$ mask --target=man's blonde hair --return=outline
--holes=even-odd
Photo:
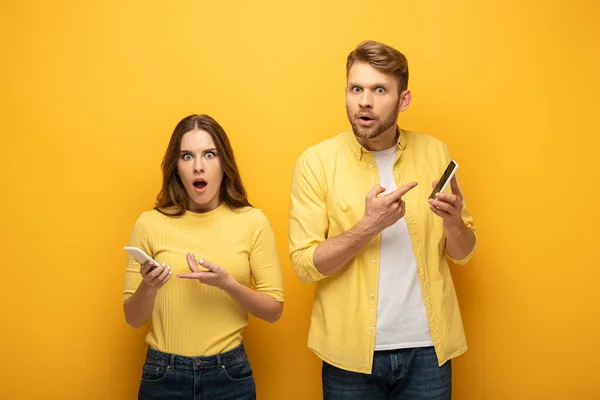
[[[401,52],[390,46],[374,41],[368,40],[361,43],[348,55],[346,64],[347,76],[352,66],[355,62],[366,62],[376,69],[384,73],[394,75],[398,80],[398,92],[399,94],[406,90],[408,86],[408,81],[409,75],[407,58]]]

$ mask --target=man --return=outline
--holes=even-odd
[[[467,210],[456,178],[452,179],[450,188],[428,201],[429,194],[451,159],[447,147],[437,138],[400,129],[397,125],[398,114],[407,109],[411,101],[411,93],[408,89],[408,65],[404,55],[392,47],[374,41],[367,41],[358,45],[347,57],[346,109],[352,130],[324,141],[306,150],[297,161],[292,184],[289,223],[290,256],[296,273],[304,283],[317,282],[308,341],[308,345],[323,361],[322,375],[324,399],[451,399],[451,359],[465,352],[467,348],[458,303],[447,260],[462,264],[467,263],[475,251],[476,238],[471,216]]]

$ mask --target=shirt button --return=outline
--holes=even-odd
[[[373,168],[373,164],[369,164],[369,169],[372,169]]]
[[[372,259],[372,263],[375,264],[376,264],[376,259]]]
[[[374,292],[373,294],[372,292],[370,295],[371,298],[374,298],[375,296]]]
[[[370,331],[373,331],[374,329],[373,325],[372,327],[371,325],[369,328]]]

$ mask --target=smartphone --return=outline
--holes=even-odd
[[[443,192],[450,182],[456,171],[459,165],[453,160],[451,160],[446,169],[440,178],[436,186],[433,190],[428,199],[435,199],[435,195],[439,192]]]
[[[124,249],[127,253],[131,255],[135,260],[141,264],[143,264],[150,261],[153,262],[153,265],[148,272],[150,272],[156,268],[159,264],[146,253],[141,249],[137,247],[133,247],[125,246]]]

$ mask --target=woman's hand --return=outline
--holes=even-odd
[[[146,285],[155,289],[159,289],[171,278],[171,273],[170,266],[167,266],[164,264],[157,266],[153,261],[149,261],[141,265],[140,272]]]
[[[228,286],[229,286],[233,279],[225,269],[217,265],[201,259],[197,262],[194,254],[188,252],[186,255],[186,259],[191,273],[179,274],[177,278],[190,279],[197,279],[201,282],[224,290]],[[198,265],[206,268],[206,271],[199,270]]]

